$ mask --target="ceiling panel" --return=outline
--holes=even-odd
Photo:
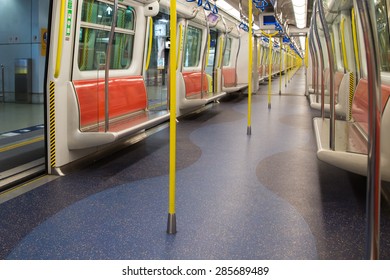
[[[282,12],[283,20],[288,20],[289,25],[295,25],[295,17],[293,7],[291,0],[275,0],[277,7],[276,9],[278,13]],[[243,12],[245,16],[248,16],[248,0],[224,0],[238,10],[241,2]],[[306,27],[308,27],[310,23],[311,13],[314,0],[307,0],[307,21]],[[255,22],[258,22],[258,17],[261,12],[260,9],[255,8],[255,5],[253,5],[253,14],[255,17]],[[274,12],[274,9],[272,5],[269,0],[264,0],[269,2],[267,7],[264,12]],[[216,0],[218,6],[218,0],[217,1]]]

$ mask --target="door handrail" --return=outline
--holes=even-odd
[[[109,75],[111,56],[112,44],[113,42],[116,23],[117,18],[118,0],[114,0],[114,8],[113,15],[110,32],[109,39],[107,46],[106,53],[105,77],[105,131],[106,133],[109,129]]]
[[[319,0],[317,6],[318,4],[318,9],[321,22],[323,27],[326,44],[329,64],[329,83],[330,89],[329,87],[330,101],[330,134],[329,145],[331,150],[335,151],[335,105],[334,82],[334,58],[333,51],[332,42],[329,29],[326,21],[325,16],[323,5],[323,0]]]
[[[325,69],[323,52],[320,50],[321,42],[319,33],[316,16],[318,12],[317,5],[318,7],[318,3],[316,1],[315,6],[313,22],[313,25],[317,43],[318,48],[318,52],[320,57],[321,69],[320,67],[321,79],[321,115],[324,120],[325,114],[324,106],[325,98],[325,82],[324,73]],[[318,99],[318,94],[317,97]]]
[[[363,33],[367,64],[368,96],[368,148],[367,183],[367,197],[366,208],[367,222],[366,229],[367,233],[366,248],[366,259],[379,259],[380,220],[380,206],[381,182],[380,161],[381,163],[380,146],[381,114],[381,79],[379,66],[380,62],[378,56],[379,52],[378,47],[378,43],[377,30],[375,18],[375,6],[374,1],[360,0],[355,2],[357,2]]]

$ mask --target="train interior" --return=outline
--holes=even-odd
[[[66,1],[32,0],[27,5],[17,0],[0,4],[0,138],[0,259],[322,259],[363,259],[367,257],[367,221],[371,132],[367,94],[373,88],[371,64],[365,54],[364,19],[357,9],[359,0],[336,1],[308,0],[296,5],[295,0],[282,1],[177,0],[177,35],[170,34],[170,0],[102,0]],[[375,77],[379,76],[381,133],[380,194],[380,250],[377,257],[390,260],[390,147],[387,142],[390,120],[388,101],[390,94],[390,0],[376,0],[374,4],[379,66]],[[176,108],[177,137],[176,141],[177,233],[169,236],[165,233],[170,172],[170,134],[172,103]],[[170,72],[172,37],[176,44],[175,69],[176,86],[175,103],[171,101]],[[304,19],[294,11],[304,6]],[[253,27],[248,15],[253,8]]]

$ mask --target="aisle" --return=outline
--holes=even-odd
[[[55,180],[0,205],[1,258],[16,259],[362,259],[364,254],[364,210],[365,178],[351,174],[318,161],[315,154],[315,144],[311,123],[312,113],[304,96],[299,71],[286,90],[292,87],[297,94],[272,96],[272,110],[267,109],[267,98],[264,94],[253,95],[252,136],[246,136],[247,98],[233,96],[203,112],[183,119],[178,123],[177,178],[177,212],[178,234],[166,235],[168,175],[168,129],[162,130],[147,139],[73,174]],[[390,259],[389,240],[389,208],[384,206],[382,258]]]

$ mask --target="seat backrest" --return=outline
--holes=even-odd
[[[344,76],[344,73],[339,71],[336,71],[335,73],[334,80],[335,88],[334,86],[335,92],[335,96],[337,102],[339,99],[338,94],[339,96],[339,91],[340,85]]]
[[[236,69],[234,68],[223,67],[222,72],[222,73],[224,80],[224,86],[227,87],[232,87],[236,86]]]
[[[352,116],[354,121],[358,123],[367,135],[368,129],[368,110],[369,112],[368,105],[368,83],[367,79],[360,79],[360,80],[356,88],[352,105]],[[382,104],[382,116],[385,109],[390,110],[386,105],[387,105],[390,94],[390,85],[381,85],[381,92],[382,96],[381,100]]]
[[[146,109],[147,105],[147,94],[144,82],[142,76],[130,76],[132,77],[110,78],[109,81],[109,118],[112,119]],[[79,104],[80,116],[80,128],[105,120],[105,84],[104,79],[98,79],[96,80],[87,80],[73,81],[74,86]]]
[[[201,80],[202,74],[200,71],[192,71],[190,72],[184,72],[182,73],[185,85],[185,92],[186,90],[185,96],[187,97],[194,96],[202,93],[201,92],[201,91],[206,92],[208,92],[208,81],[207,76],[205,72],[203,74],[203,84]]]

